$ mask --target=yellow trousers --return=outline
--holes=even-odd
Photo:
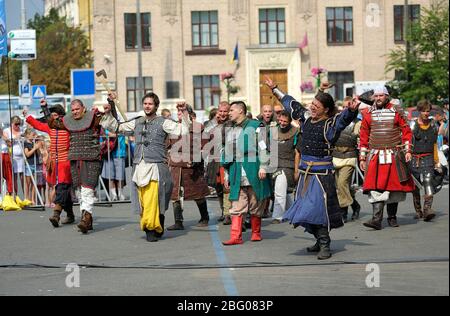
[[[159,208],[158,189],[158,181],[151,181],[147,186],[138,188],[138,193],[141,206],[142,209],[141,216],[140,226],[143,231],[146,230],[155,231],[159,233],[163,231],[159,218],[160,212]]]

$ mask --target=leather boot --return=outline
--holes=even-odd
[[[348,207],[342,207],[340,208],[341,210],[342,216],[344,223],[347,223],[348,221]]]
[[[93,221],[92,216],[89,212],[85,211],[82,211],[82,217],[80,222],[77,226],[79,229],[83,234],[87,234],[89,230],[92,230]]]
[[[359,218],[361,207],[357,200],[354,198],[353,197],[353,202],[351,206],[351,207],[353,211],[351,218],[352,222],[354,220],[360,219]]]
[[[397,216],[396,216],[398,208],[398,203],[387,204],[387,212],[388,216],[387,221],[389,226],[394,227],[399,227],[398,223],[397,222]]]
[[[306,248],[307,252],[318,252],[320,251],[320,247],[318,237],[317,229],[315,229],[313,234],[316,239],[316,243],[312,246]]]
[[[49,218],[49,220],[54,227],[57,228],[59,227],[60,215],[62,211],[62,209],[61,205],[57,204],[56,204],[53,212],[53,216]]]
[[[421,219],[423,218],[423,214],[422,210],[421,203],[420,191],[416,189],[417,190],[413,191],[413,202],[416,214],[414,217],[414,219]]]
[[[175,224],[168,227],[167,230],[171,231],[178,230],[184,230],[184,226],[182,221],[176,221]]]
[[[154,233],[157,238],[161,238],[163,236],[164,232],[164,227],[165,215],[161,214],[159,216],[160,223],[162,227],[162,231],[163,232],[159,233],[155,231],[155,233]]]
[[[384,206],[384,202],[377,202],[372,204],[373,208],[373,216],[371,220],[365,223],[363,223],[364,226],[375,229],[376,230],[381,230],[382,228],[382,222]]]
[[[245,216],[244,224],[245,228],[246,228],[250,229],[251,227],[251,216],[248,211]],[[262,218],[264,218],[263,216]]]
[[[146,240],[149,242],[157,242],[158,240],[157,236],[156,235],[156,231],[152,230],[148,230],[146,229],[144,230],[146,234]]]
[[[201,217],[197,225],[197,227],[207,227],[209,222],[209,216],[207,207],[207,203],[205,199],[201,199],[203,200],[196,201]]]
[[[224,218],[223,223],[223,225],[231,225],[231,217],[230,215],[226,215]]]
[[[230,240],[223,242],[223,245],[227,246],[230,245],[236,245],[241,244],[243,243],[242,238],[242,227],[243,217],[242,215],[240,216],[232,216],[231,219],[232,223],[231,224],[231,233]]]
[[[251,241],[260,241],[262,240],[261,231],[261,223],[262,219],[261,218],[254,215],[251,215],[251,224],[252,230]]]
[[[433,195],[425,195],[424,198],[424,206],[423,210],[424,210],[423,214],[424,218],[424,221],[427,222],[431,221],[435,216],[435,214],[433,210],[431,208],[433,201]]]
[[[73,206],[65,206],[66,218],[61,222],[63,225],[72,224],[75,222],[75,216],[73,210]]]
[[[247,230],[247,228],[246,221],[243,221],[242,228],[242,232],[246,232]]]
[[[329,232],[327,227],[320,227],[318,230],[318,238],[320,249],[317,258],[319,259],[317,260],[322,260],[329,259],[332,255],[330,251],[330,246],[331,240],[329,236]]]
[[[223,196],[223,192],[222,194],[218,194],[218,198],[221,211],[221,216],[218,218],[218,222],[223,222],[225,218],[224,213],[224,207]]]
[[[182,214],[183,210],[181,206],[181,202],[179,201],[175,201],[177,202],[173,202],[173,209],[174,213],[175,223],[174,225],[168,227],[167,230],[171,231],[174,230],[184,230],[183,221],[183,216]]]

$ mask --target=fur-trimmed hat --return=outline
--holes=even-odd
[[[66,113],[62,105],[58,104],[54,105],[49,108],[50,113],[55,113],[61,116],[65,116]]]

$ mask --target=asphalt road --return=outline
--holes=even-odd
[[[373,231],[361,225],[372,213],[366,198],[358,193],[357,198],[363,206],[362,217],[331,233],[333,258],[321,262],[304,249],[315,241],[300,228],[294,229],[287,223],[271,224],[269,219],[264,220],[262,232],[264,240],[260,242],[250,242],[250,232],[243,233],[245,243],[239,246],[223,247],[220,241],[229,239],[229,227],[217,223],[219,204],[212,198],[208,203],[211,217],[210,226],[206,228],[194,227],[200,217],[194,202],[185,202],[185,231],[166,232],[162,241],[148,244],[138,226],[138,218],[130,211],[130,204],[117,204],[112,207],[97,207],[94,216],[94,232],[82,236],[72,225],[54,229],[48,221],[51,211],[0,212],[0,295],[170,295],[219,296],[239,295],[246,296],[329,295],[449,295],[449,200],[447,187],[435,197],[434,208],[438,215],[432,223],[419,222],[413,219],[414,214],[411,196],[399,206],[399,228],[386,227],[380,231]],[[76,269],[65,270],[69,263],[76,263],[79,268],[79,279],[75,278]],[[173,224],[173,214],[171,208],[167,211],[167,225]]]

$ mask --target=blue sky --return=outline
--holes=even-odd
[[[10,31],[16,29],[21,29],[21,0],[6,0],[6,16],[7,30]],[[44,10],[44,0],[25,0],[26,14],[27,20],[32,19],[36,13],[43,14]]]

